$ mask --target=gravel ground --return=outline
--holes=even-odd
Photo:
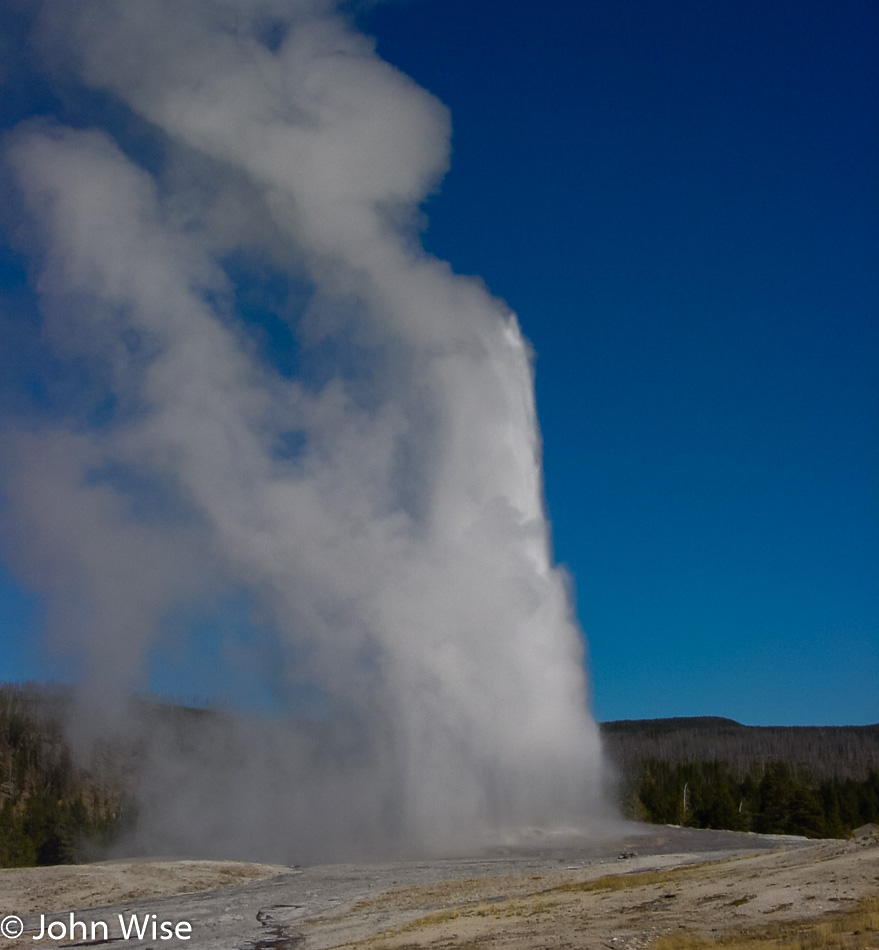
[[[99,922],[105,922],[112,943],[125,948],[197,947],[203,950],[306,950],[343,946],[364,948],[431,947],[645,947],[654,936],[681,930],[717,935],[762,922],[817,916],[879,892],[879,843],[875,838],[854,842],[811,842],[801,839],[650,826],[629,826],[613,838],[598,840],[582,836],[533,835],[475,856],[291,868],[230,862],[188,861],[113,862],[86,866],[0,871],[0,918],[13,913],[22,919],[24,932],[15,939],[0,939],[0,948],[87,946],[104,938]],[[124,939],[119,914],[128,926],[133,913],[148,926],[142,938]],[[162,939],[183,921],[191,925],[191,938]]]

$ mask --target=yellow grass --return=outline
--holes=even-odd
[[[662,871],[649,871],[607,875],[591,880],[564,883],[544,890],[539,893],[546,894],[556,892],[589,892],[601,890],[615,891],[644,886],[669,883],[694,874],[713,862],[706,862]]]
[[[813,921],[806,920],[781,922],[749,929],[740,933],[711,938],[682,933],[659,937],[650,944],[650,950],[826,950],[867,950],[879,947],[879,898],[866,898],[851,909],[831,912]]]

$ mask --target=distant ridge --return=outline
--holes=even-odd
[[[618,769],[626,775],[638,770],[648,760],[657,760],[672,765],[695,762],[725,761],[736,774],[743,775],[752,767],[778,761],[785,761],[795,773],[807,773],[818,782],[824,779],[866,779],[872,769],[879,771],[879,723],[865,726],[747,726],[725,717],[706,716],[611,721],[600,724],[606,752]]]
[[[872,730],[879,729],[879,723],[862,725],[825,726],[811,725],[806,726],[760,725],[745,725],[728,717],[714,716],[694,716],[690,717],[665,717],[645,719],[629,719],[609,720],[598,724],[603,729],[614,730],[631,726],[639,729],[654,727],[663,730],[682,727],[705,728],[722,725],[749,730],[771,729],[776,730],[810,730],[814,729],[827,730],[839,729],[844,730]]]
[[[602,729],[607,728],[612,729],[625,728],[631,725],[638,728],[656,727],[660,729],[676,728],[681,727],[707,728],[721,724],[744,728],[748,728],[734,720],[725,717],[711,716],[696,716],[694,717],[673,717],[646,719],[624,719],[604,722],[600,724]]]

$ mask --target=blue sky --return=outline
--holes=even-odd
[[[879,720],[879,236],[878,9],[871,3],[550,3],[534,9],[517,3],[415,2],[379,6],[370,18],[381,54],[438,95],[451,109],[454,123],[452,168],[430,209],[425,246],[464,272],[478,274],[515,309],[537,352],[537,398],[544,439],[546,487],[557,556],[571,571],[589,645],[596,712],[600,719],[703,714],[726,715],[750,723],[861,723]]]
[[[873,3],[557,2],[534,7],[505,0],[399,0],[368,9],[360,18],[384,57],[436,95],[452,110],[452,169],[425,208],[424,246],[461,273],[476,274],[515,310],[536,352],[537,401],[544,441],[546,492],[557,558],[569,569],[588,646],[594,709],[598,719],[717,714],[756,724],[866,723],[879,721],[879,273],[879,125],[877,121],[879,10]],[[69,676],[68,661],[49,658],[40,647],[41,603],[0,569],[0,678],[15,679]],[[5,127],[33,112],[62,108],[37,88],[2,110]],[[17,256],[0,254],[7,306],[26,307]],[[87,122],[87,99],[65,104]],[[154,684],[174,691],[174,679]]]

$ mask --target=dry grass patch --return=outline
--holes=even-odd
[[[868,950],[879,947],[879,898],[872,897],[861,901],[851,909],[831,912],[815,920],[800,920],[776,923],[746,930],[740,933],[708,938],[686,933],[682,933],[659,937],[650,944],[650,950]]]
[[[542,875],[513,879],[474,879],[388,892],[380,897],[361,901],[353,909],[359,912],[383,904],[409,905],[416,893],[419,901],[431,903],[456,899],[452,905],[421,915],[407,922],[385,930],[356,944],[376,950],[403,950],[422,945],[405,942],[417,935],[421,936],[456,920],[539,921],[542,916],[551,914],[580,893],[609,892],[669,883],[696,874],[705,867],[720,862],[706,862],[666,870],[609,874],[590,880],[568,881],[546,888],[536,886],[538,881],[545,880]],[[454,941],[455,950],[467,950],[488,945],[492,938],[486,934]],[[495,896],[503,883],[514,892]]]
[[[717,862],[705,862],[666,870],[612,874],[589,880],[563,883],[541,891],[541,895],[557,892],[569,893],[598,891],[602,890],[617,891],[659,884],[667,884],[691,877]]]

